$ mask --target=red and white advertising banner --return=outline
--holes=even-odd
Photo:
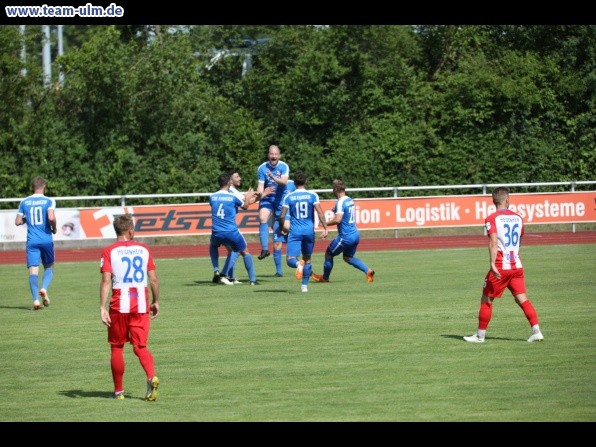
[[[209,235],[211,231],[211,211],[208,203],[181,205],[169,205],[63,209],[57,203],[58,232],[53,239],[62,240],[116,238],[112,223],[115,215],[130,213],[134,215],[136,237]],[[355,199],[357,224],[360,230],[482,226],[486,217],[495,210],[491,195],[467,195],[463,196],[443,196],[371,199]],[[556,224],[596,222],[596,191],[580,192],[511,194],[510,209],[520,214],[526,224]],[[0,212],[0,242],[21,242],[26,240],[26,226],[14,226],[16,210]],[[259,222],[257,205],[253,205],[249,210],[238,212],[237,223],[244,234],[258,233]],[[327,216],[331,216],[336,200],[321,200],[321,205]]]

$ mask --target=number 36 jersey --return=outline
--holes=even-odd
[[[150,311],[149,301],[148,278],[147,272],[156,269],[154,262],[147,245],[133,240],[119,241],[103,249],[100,266],[100,273],[108,272],[112,274],[112,296],[110,302],[110,310],[122,313],[146,313]]]
[[[521,239],[524,234],[524,227],[523,220],[520,215],[508,209],[501,209],[488,216],[485,221],[485,226],[488,235],[496,232],[498,240],[498,249],[496,261],[496,268],[504,270],[513,270],[522,268],[522,264],[520,254],[520,247]]]

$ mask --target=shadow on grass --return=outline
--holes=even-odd
[[[485,343],[489,342],[492,340],[511,341],[527,341],[525,340],[518,339],[507,337],[490,337],[486,336]],[[446,338],[453,339],[467,343],[463,338],[464,335],[445,334],[441,334],[441,337]],[[482,344],[480,343],[475,343],[478,344]],[[469,335],[471,334],[467,334],[465,335]]]
[[[0,305],[0,309],[10,309],[19,310],[34,311],[34,310],[32,306],[14,306]],[[38,310],[43,310],[43,308],[42,308]]]
[[[61,391],[60,390],[59,394],[70,398],[100,398],[113,399],[112,393],[104,391],[86,391],[77,389]],[[132,397],[129,395],[125,395],[125,399],[136,399],[145,400],[145,397]]]

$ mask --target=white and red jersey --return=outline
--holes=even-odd
[[[501,209],[488,216],[485,220],[485,226],[488,235],[496,232],[498,241],[498,250],[496,260],[496,267],[500,270],[513,270],[522,268],[522,264],[520,256],[520,248],[521,238],[524,234],[524,227],[523,220],[520,215],[508,209]]]
[[[150,312],[148,282],[148,272],[156,268],[151,254],[147,245],[133,240],[119,241],[105,248],[102,253],[100,269],[101,273],[108,272],[112,273],[112,296],[110,302],[110,309],[123,313],[146,313]]]

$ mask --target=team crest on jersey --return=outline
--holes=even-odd
[[[488,232],[491,228],[491,226],[490,222],[486,222],[486,228]]]

